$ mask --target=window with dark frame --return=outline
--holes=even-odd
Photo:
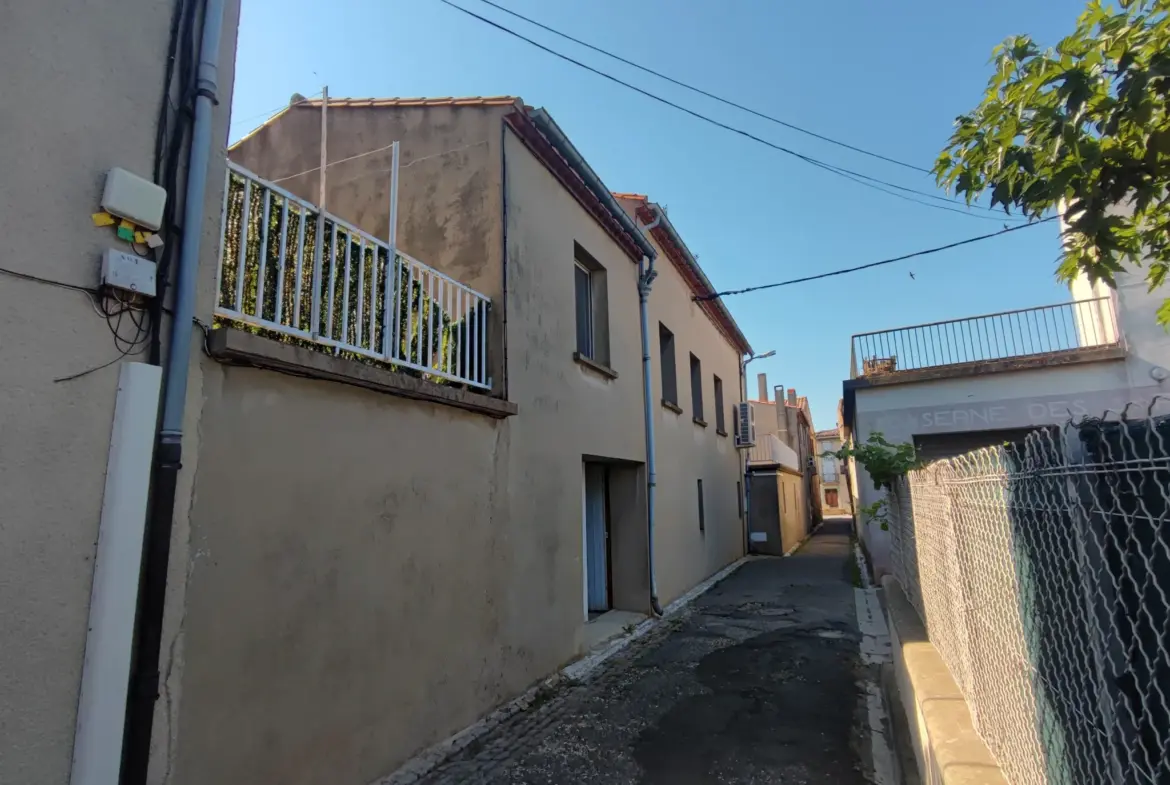
[[[576,355],[607,367],[610,361],[609,340],[607,276],[605,268],[582,247],[574,243],[574,293],[576,317]]]
[[[574,265],[575,285],[577,350],[582,356],[593,359],[594,355],[593,306],[591,272],[579,262]]]
[[[659,328],[660,343],[661,393],[664,400],[677,406],[678,402],[674,334],[660,322]]]
[[[705,532],[705,509],[703,489],[703,482],[701,478],[697,480],[698,508],[699,532]]]
[[[693,417],[696,421],[703,422],[702,377],[701,361],[694,354],[690,354],[690,368],[692,405]]]
[[[714,376],[714,402],[716,421],[716,432],[722,435],[726,435],[723,393],[723,386],[722,381],[718,376]]]

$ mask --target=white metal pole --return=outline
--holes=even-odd
[[[148,498],[162,371],[158,366],[131,362],[122,364],[120,369],[95,560],[70,780],[71,785],[107,785],[118,782],[122,756],[123,739]]]
[[[399,338],[398,333],[400,320],[398,314],[400,269],[397,263],[396,240],[400,153],[400,145],[397,141],[392,144],[392,157],[390,179],[388,230],[388,249],[385,300],[384,308],[383,353],[386,358],[390,359],[395,356]]]
[[[319,337],[321,331],[321,301],[322,259],[324,248],[327,158],[327,121],[328,87],[324,85],[322,92],[320,142],[320,161],[318,170],[319,186],[317,205],[318,213],[316,224],[311,300],[310,328],[313,338]],[[328,293],[332,301],[332,292]]]
[[[326,206],[327,142],[327,109],[329,97],[328,86],[323,86],[322,91],[321,118],[319,178],[319,188],[318,205],[323,211]]]

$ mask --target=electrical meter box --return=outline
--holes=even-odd
[[[103,285],[148,297],[154,297],[156,293],[156,264],[153,260],[107,247],[102,256],[101,280]]]

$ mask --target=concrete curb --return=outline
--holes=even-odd
[[[965,699],[939,652],[929,640],[925,627],[893,576],[883,576],[882,585],[889,622],[896,685],[909,730],[910,740],[922,782],[938,785],[1008,785],[998,763],[976,731]]]
[[[862,550],[858,539],[854,538],[852,543],[855,559],[857,563],[862,584],[862,588],[867,589],[874,588],[868,563]]]
[[[411,785],[430,773],[441,764],[506,721],[529,708],[559,686],[583,682],[606,662],[635,641],[645,636],[663,622],[678,614],[693,601],[748,562],[760,557],[749,555],[741,558],[704,580],[663,608],[663,617],[647,619],[637,625],[629,632],[607,642],[600,648],[571,663],[537,684],[518,697],[499,707],[468,727],[417,755],[391,774],[375,781],[370,785]]]

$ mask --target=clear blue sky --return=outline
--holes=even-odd
[[[231,137],[243,135],[296,92],[310,95],[327,83],[333,96],[516,95],[548,110],[611,189],[645,193],[663,206],[717,288],[738,288],[852,266],[997,230],[1001,224],[921,207],[875,192],[679,113],[553,57],[433,0],[243,0]],[[513,10],[708,91],[843,141],[928,167],[947,140],[954,116],[976,106],[990,72],[989,53],[1005,36],[1026,32],[1049,45],[1071,30],[1084,0],[980,0],[976,2],[841,0],[831,5],[760,0],[641,0],[496,0]],[[817,428],[833,427],[854,333],[1064,301],[1069,293],[1053,279],[1058,248],[1056,227],[1049,224],[925,258],[807,284],[727,298],[728,306],[757,352],[776,349],[778,356],[749,365],[749,392],[757,372],[809,396]],[[908,186],[931,190],[931,178],[843,150],[702,98],[551,35],[472,0],[460,4],[568,54],[685,105],[817,158]]]

